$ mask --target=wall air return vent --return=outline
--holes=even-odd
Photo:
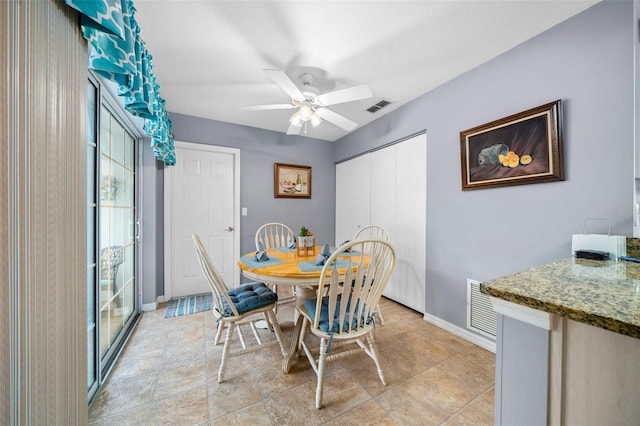
[[[496,339],[497,329],[497,314],[493,309],[491,304],[490,297],[480,292],[480,282],[475,280],[467,279],[467,328],[494,340]]]
[[[383,99],[384,100],[382,100],[370,107],[365,110],[369,112],[371,113],[374,113],[385,107],[391,103],[391,102],[388,101]]]

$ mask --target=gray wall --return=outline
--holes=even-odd
[[[337,161],[423,129],[427,131],[427,195],[426,306],[427,312],[461,327],[466,327],[466,278],[488,280],[570,255],[571,234],[582,232],[585,217],[612,218],[612,232],[625,235],[632,234],[633,140],[633,72],[632,1],[608,1],[597,5],[489,62],[438,88],[338,141],[333,158]],[[557,99],[563,99],[565,181],[461,192],[459,132]]]
[[[335,220],[335,174],[332,161],[334,142],[322,141],[299,136],[289,136],[276,132],[204,119],[178,114],[171,114],[175,140],[207,144],[241,149],[241,207],[248,208],[248,216],[241,216],[241,253],[255,250],[254,238],[257,227],[268,222],[282,222],[297,232],[301,226],[305,226],[313,231],[318,243],[333,243]],[[311,166],[312,170],[311,191],[311,199],[274,198],[274,163],[281,163]]]
[[[632,235],[631,215],[633,176],[633,26],[631,1],[606,1],[530,40],[495,59],[447,83],[336,142],[326,142],[171,113],[175,140],[241,148],[241,206],[249,208],[249,215],[241,220],[241,252],[253,250],[253,234],[260,224],[270,221],[283,221],[296,229],[303,225],[310,227],[321,241],[333,242],[335,190],[334,163],[425,129],[427,133],[427,274],[426,305],[428,313],[461,327],[466,325],[466,278],[486,280],[570,255],[571,234],[582,232],[584,219],[590,217],[611,217],[613,233]],[[553,101],[563,99],[565,181],[461,192],[459,131]],[[309,165],[313,167],[313,196],[311,200],[273,199],[273,162]],[[155,266],[161,272],[162,263]]]
[[[164,294],[164,268],[163,261],[164,257],[163,248],[164,243],[163,228],[163,166],[161,162],[157,161],[152,151],[149,147],[149,140],[145,138],[142,142],[141,151],[141,198],[140,202],[141,210],[140,214],[141,218],[140,258],[142,287],[142,304],[155,303],[157,296]]]

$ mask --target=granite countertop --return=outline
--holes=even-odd
[[[481,284],[480,289],[482,293],[511,302],[633,337],[640,338],[640,263],[621,261],[600,261],[570,258],[546,264]]]

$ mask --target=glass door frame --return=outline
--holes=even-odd
[[[93,361],[95,379],[94,383],[88,386],[88,399],[90,404],[106,379],[142,313],[142,296],[140,239],[141,193],[142,184],[141,175],[142,160],[140,146],[142,139],[140,131],[134,126],[119,102],[114,97],[105,86],[107,82],[90,72],[88,81],[97,89],[95,111],[96,138],[94,180],[95,205],[94,209],[95,219],[95,226],[93,238],[87,242],[93,241],[93,255],[97,265],[93,269],[94,298],[92,299],[96,332],[94,336],[93,349]],[[133,188],[134,192],[133,203],[134,214],[133,221],[133,246],[134,259],[133,264],[134,290],[133,312],[124,324],[118,336],[103,357],[100,345],[103,328],[100,323],[100,270],[99,266],[100,254],[101,205],[100,194],[101,159],[101,115],[104,107],[133,139]]]

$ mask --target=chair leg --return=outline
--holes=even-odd
[[[272,290],[277,296],[277,286],[278,285],[274,284],[271,286],[273,287]],[[274,310],[277,315],[278,309],[277,303],[276,302],[274,309]]]
[[[262,345],[262,341],[257,331],[254,321],[250,321],[249,324],[254,336],[255,340],[256,340],[258,345]],[[269,321],[266,319],[266,315],[265,314],[265,319],[268,325],[269,325]]]
[[[246,349],[246,345],[241,327],[238,325],[236,325],[238,331],[239,339],[243,349]]]
[[[380,324],[384,326],[384,321],[381,310],[379,303],[376,307],[375,311],[378,317]]]
[[[229,323],[228,326],[225,340],[222,355],[221,361],[218,373],[218,383],[221,383],[223,380],[223,376],[225,371],[227,359],[230,349],[233,332],[236,325],[232,323]]]
[[[218,345],[220,343],[220,339],[222,336],[223,330],[225,326],[225,322],[223,321],[219,321],[217,324],[217,328],[214,340],[214,345]]]
[[[265,312],[265,317],[268,323],[271,323],[273,331],[280,346],[281,352],[283,357],[287,355],[287,351],[284,344],[284,339],[283,339],[280,327],[278,323],[274,312],[270,310]]]
[[[372,333],[371,333],[366,336],[367,343],[368,342],[371,354],[371,357],[375,362],[379,377],[382,383],[382,384],[386,386],[386,383],[383,370],[379,360],[379,355],[377,350],[377,346],[375,342],[375,339]]]
[[[317,380],[316,399],[316,409],[320,409],[322,404],[323,390],[324,375],[325,363],[327,352],[328,347],[326,339],[322,337],[320,345],[320,350],[318,362]]]
[[[303,316],[303,321],[302,326],[300,331],[300,335],[298,340],[296,352],[296,355],[298,355],[302,348],[302,345],[306,335],[306,330],[310,327],[310,323],[305,316],[304,318]]]
[[[274,328],[271,320],[265,313],[265,320],[267,327],[267,328],[270,332],[274,332]],[[275,308],[274,306],[274,310],[273,312],[275,313],[276,306]],[[277,307],[277,304],[276,305]]]

